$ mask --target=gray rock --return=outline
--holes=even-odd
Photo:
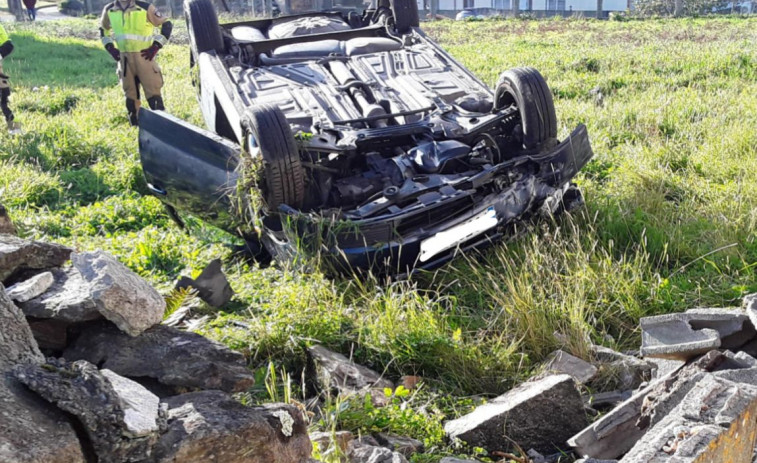
[[[45,361],[35,341],[22,313],[6,295],[4,287],[0,283],[0,363],[0,462],[34,463],[39,462],[52,463],[85,462],[85,457],[71,422],[61,411],[42,400],[19,383],[6,372],[18,364]]]
[[[210,305],[217,308],[227,304],[231,299],[234,293],[225,275],[222,270],[222,264],[220,259],[215,259],[210,262],[196,279],[192,279],[187,277],[182,277],[179,281],[176,287],[181,288],[191,287],[197,290],[199,297],[204,301]]]
[[[167,399],[168,411],[168,430],[161,437],[154,451],[154,461],[161,463],[205,463],[211,461],[230,463],[286,463],[307,461],[310,456],[312,447],[307,432],[307,424],[301,410],[291,405],[275,404],[262,407],[245,407],[227,394],[219,391],[204,391],[185,394]]]
[[[166,308],[166,302],[154,288],[138,275],[130,270],[111,255],[102,251],[96,251],[82,254],[74,254],[71,258],[75,267],[87,283],[90,295],[94,301],[98,311],[106,318],[112,322],[125,333],[136,336],[148,328],[161,322]]]
[[[667,376],[671,373],[673,373],[678,370],[685,365],[686,362],[683,360],[678,360],[658,358],[652,358],[648,360],[654,365],[654,369],[652,371],[652,378],[657,379]]]
[[[124,379],[114,384],[93,365],[84,361],[70,363],[50,358],[44,365],[29,364],[15,366],[14,373],[16,379],[59,408],[77,417],[83,425],[100,461],[137,462],[146,459],[157,440],[157,427],[153,426],[154,431],[147,431],[145,427],[150,420],[156,420],[158,412],[158,401],[143,399],[150,393],[131,380],[125,390],[120,388],[129,380]],[[125,408],[129,408],[135,413],[146,413],[146,417],[135,418],[133,413],[127,424]],[[138,408],[133,405],[138,402],[142,403]],[[138,438],[134,433],[142,435]]]
[[[3,372],[0,376],[0,462],[27,463],[84,463],[87,459],[71,422],[60,410],[45,401],[8,375]]]
[[[371,446],[353,442],[349,449],[347,455],[349,463],[408,463],[406,458],[402,454],[393,451],[384,447]]]
[[[592,353],[598,365],[599,369],[596,379],[600,384],[591,383],[592,387],[604,390],[611,389],[618,389],[622,390],[633,389],[637,389],[642,383],[647,382],[652,378],[655,365],[649,361],[640,359],[634,356],[618,352],[603,346],[598,346],[594,345],[592,348]]]
[[[372,435],[380,446],[384,447],[401,454],[407,458],[416,453],[422,453],[424,450],[424,444],[419,440],[407,437],[386,433],[377,433]]]
[[[527,382],[486,404],[478,407],[473,412],[458,419],[445,423],[444,428],[448,437],[452,439],[457,438],[473,446],[481,447],[489,451],[505,451],[511,448],[510,439],[523,448],[532,448],[543,453],[552,453],[559,449],[564,449],[569,438],[583,429],[588,423],[580,395],[575,386],[574,380],[569,375],[555,375],[531,382]]]
[[[44,352],[54,352],[56,355],[63,351],[68,345],[68,330],[71,324],[69,323],[54,319],[40,319],[28,318],[27,320],[33,336],[39,347]]]
[[[154,378],[164,385],[203,389],[219,389],[229,392],[238,392],[246,390],[254,384],[254,375],[247,369],[244,356],[200,335],[161,325],[154,326],[137,337],[131,337],[121,332],[110,324],[97,324],[84,330],[73,345],[64,352],[63,356],[69,360],[86,360],[92,363],[111,370],[123,376],[134,378],[145,377]]]
[[[445,457],[441,459],[439,463],[480,463],[476,460],[471,460],[465,459],[465,460],[452,457]]]
[[[613,459],[611,460],[602,459],[588,458],[582,458],[578,460],[577,459],[575,463],[618,463],[618,460]]]
[[[68,322],[80,322],[98,319],[103,317],[97,310],[97,306],[90,293],[89,286],[78,271],[72,267],[51,270],[55,281],[46,293],[18,305],[28,317],[43,318],[50,318]]]
[[[23,239],[7,234],[1,234],[0,239],[0,283],[18,271],[23,270],[38,270],[59,267],[69,260],[72,250],[67,247],[61,245]]]
[[[583,384],[594,378],[598,370],[595,366],[562,350],[557,350],[550,355],[544,367],[544,371],[556,374],[567,374],[573,377],[578,383]]]
[[[721,342],[719,334],[716,330],[707,328],[695,330],[689,325],[689,317],[685,314],[675,313],[641,318],[642,338],[641,354],[645,357],[658,357],[685,360],[719,347]]]
[[[17,283],[6,289],[8,295],[14,302],[25,302],[42,294],[50,288],[54,281],[53,274],[50,272],[43,272],[32,277],[24,281]]]
[[[16,231],[14,226],[9,216],[5,207],[0,203],[0,234],[4,234],[15,235]]]
[[[0,284],[0,330],[0,372],[6,371],[11,367],[19,363],[36,362],[43,362],[44,358],[38,348],[23,314],[8,297],[4,287]]]
[[[315,371],[317,381],[320,387],[325,390],[331,389],[348,393],[368,388],[393,388],[393,383],[369,368],[356,364],[344,356],[329,350],[319,345],[308,348],[308,353]]]
[[[342,453],[346,453],[349,447],[350,442],[354,441],[354,435],[348,431],[337,431],[335,432],[315,432],[310,434],[310,439],[313,444],[317,444],[321,454],[325,452],[333,446],[338,447]]]
[[[138,383],[117,374],[104,368],[99,373],[109,381],[119,396],[124,413],[124,436],[135,438],[148,436],[159,431],[159,398]]]

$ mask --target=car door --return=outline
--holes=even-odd
[[[233,224],[230,194],[234,192],[237,178],[236,168],[239,164],[241,149],[237,144],[206,130],[194,126],[162,111],[153,111],[143,108],[139,112],[139,149],[141,162],[148,189],[163,202],[181,212],[189,213],[222,228],[229,229]]]

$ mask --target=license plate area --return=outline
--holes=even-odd
[[[420,262],[425,262],[442,252],[451,249],[464,242],[497,226],[498,222],[494,207],[489,207],[484,211],[469,219],[449,229],[437,233],[431,237],[421,241],[419,258]]]

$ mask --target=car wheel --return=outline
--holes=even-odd
[[[222,35],[216,12],[210,0],[184,0],[184,13],[187,25],[193,61],[195,62],[200,53],[211,51],[222,52],[224,48],[224,44]]]
[[[305,191],[305,176],[296,142],[284,115],[279,108],[264,103],[246,111],[243,120],[243,126],[247,132],[246,141],[246,149],[253,160],[262,160],[263,172],[261,188],[265,202],[269,211],[276,211],[279,205],[285,204],[296,209],[300,209],[304,201]]]
[[[400,33],[407,33],[411,31],[413,27],[419,27],[419,15],[417,1],[415,0],[392,0],[391,3],[392,12],[394,17],[396,30]]]
[[[497,111],[514,105],[519,110],[523,144],[526,149],[534,149],[556,144],[557,130],[556,114],[552,95],[543,76],[535,68],[523,67],[505,71],[500,77],[496,86],[493,110]]]

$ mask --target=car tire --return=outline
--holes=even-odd
[[[215,51],[220,54],[224,48],[223,38],[215,9],[211,0],[185,0],[183,6],[193,58],[195,61],[201,52]]]
[[[509,69],[501,75],[496,85],[494,103],[494,112],[512,105],[516,106],[520,113],[523,146],[527,149],[536,149],[553,146],[557,141],[557,119],[552,95],[543,76],[535,68],[525,67]]]
[[[263,169],[263,180],[260,186],[268,211],[276,211],[282,203],[296,209],[301,208],[305,198],[305,175],[296,142],[290,128],[282,111],[277,107],[265,104],[261,104],[247,110],[243,119],[243,126],[247,132],[246,141],[246,149],[253,159],[261,158]]]
[[[413,27],[419,27],[419,17],[418,6],[416,0],[391,0],[391,7],[395,22],[395,28],[400,33],[407,33],[411,31]]]

